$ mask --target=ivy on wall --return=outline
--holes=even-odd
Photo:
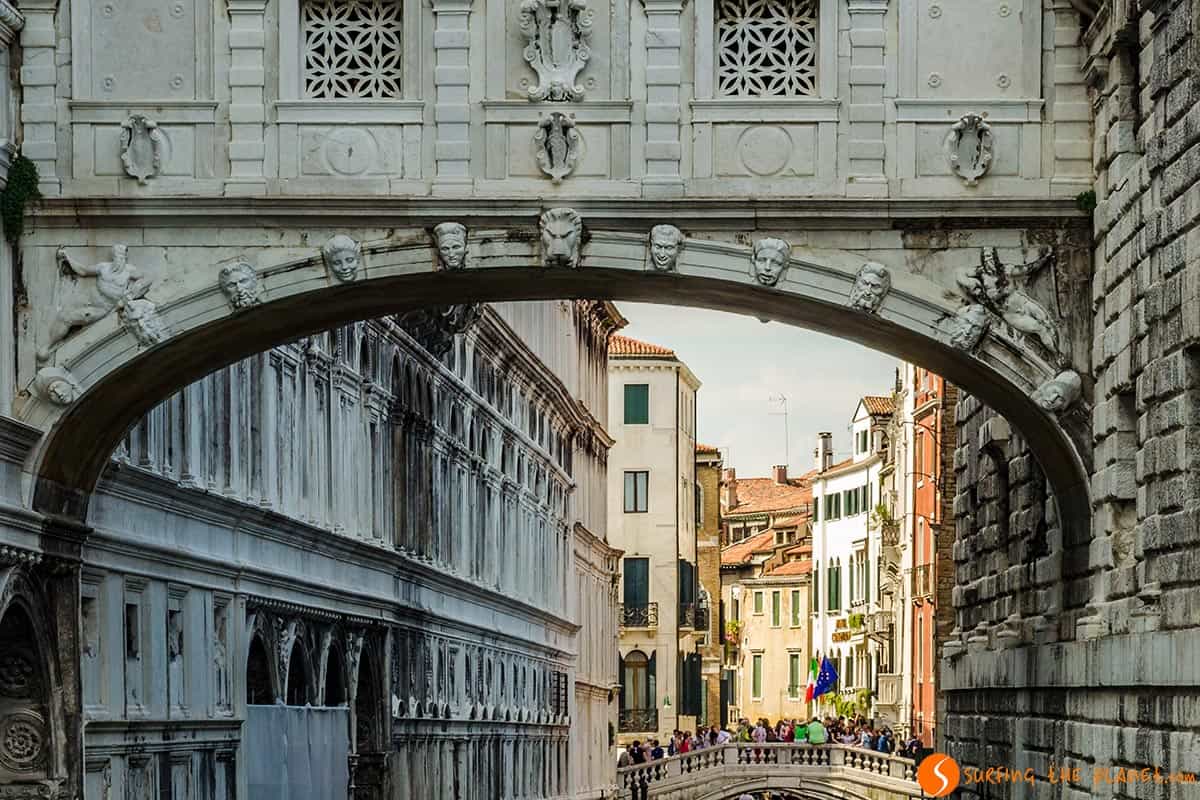
[[[5,238],[11,243],[17,243],[23,231],[25,209],[30,201],[40,200],[42,196],[38,185],[39,177],[36,165],[23,155],[17,154],[10,165],[7,185],[0,194],[0,219],[4,228]]]

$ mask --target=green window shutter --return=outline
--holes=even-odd
[[[624,389],[624,424],[648,424],[648,399],[649,389],[648,384],[625,384]]]
[[[788,691],[789,697],[794,698],[798,696],[798,691],[800,680],[800,655],[792,652],[789,656],[789,687]]]
[[[820,569],[819,562],[816,562],[812,571],[812,612],[816,613],[820,611],[819,594],[819,581]]]
[[[863,573],[863,580],[864,584],[863,591],[863,599],[867,601],[871,600],[870,589],[870,560],[868,556],[865,562],[865,565]]]
[[[791,625],[795,627],[801,624],[800,612],[801,600],[801,593],[799,589],[791,591]]]
[[[754,594],[754,613],[757,615],[761,615],[764,610],[764,600],[763,593],[757,590]]]
[[[772,592],[772,627],[779,627],[781,623],[781,592],[777,590]]]
[[[753,659],[752,690],[752,697],[757,698],[761,698],[762,694],[762,654],[754,654]]]

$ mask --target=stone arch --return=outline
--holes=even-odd
[[[175,333],[163,343],[143,350],[112,314],[68,338],[56,351],[56,364],[76,377],[82,394],[66,408],[32,394],[19,413],[25,421],[48,431],[32,460],[34,509],[85,521],[90,494],[125,429],[168,396],[207,373],[266,348],[326,328],[413,309],[462,303],[582,297],[667,303],[719,309],[821,330],[923,364],[979,397],[1023,432],[1045,473],[1052,478],[1060,515],[1068,526],[1090,527],[1088,412],[1079,407],[1056,416],[1035,402],[1035,389],[1055,377],[1061,366],[1036,345],[996,324],[967,352],[952,328],[963,306],[948,265],[936,278],[892,262],[890,289],[876,308],[851,307],[851,297],[865,254],[793,246],[786,272],[774,286],[761,286],[750,273],[751,247],[698,239],[685,239],[674,273],[646,269],[646,233],[588,229],[577,268],[545,267],[538,253],[538,238],[519,223],[512,229],[479,232],[472,239],[469,270],[435,272],[432,243],[420,236],[398,237],[364,247],[366,270],[360,280],[332,287],[316,248],[309,258],[294,260],[294,251],[263,252],[258,261],[269,266],[259,274],[269,300],[232,315],[214,276],[198,268],[162,285],[155,300],[160,315]],[[422,401],[428,414],[434,392],[426,377]]]
[[[358,671],[354,681],[354,690],[353,694],[355,727],[353,743],[356,751],[360,753],[378,750],[382,747],[381,705],[377,656],[373,644],[369,641],[364,641],[358,663]]]
[[[763,792],[770,791],[772,800],[870,800],[867,794],[841,786],[836,786],[814,781],[800,781],[798,786],[782,786],[783,781],[776,782],[769,778],[759,778],[723,785],[719,788],[714,788],[697,795],[695,800],[736,800],[747,792],[757,799],[763,796]]]
[[[55,629],[45,595],[25,567],[14,566],[0,570],[0,785],[15,786],[16,796],[22,796],[21,787],[26,786],[31,796],[44,785],[61,786],[68,780],[66,743],[68,735],[61,694],[63,678],[53,638]]]
[[[323,695],[321,699],[321,706],[339,706],[348,703],[348,696],[346,676],[346,667],[340,646],[335,643],[329,647],[324,668],[324,676]]]
[[[287,668],[285,682],[283,686],[285,704],[292,706],[302,706],[310,704],[313,698],[313,686],[311,665],[307,646],[302,636],[297,636],[292,643],[290,653],[286,660]]]

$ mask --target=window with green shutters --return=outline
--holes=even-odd
[[[763,654],[753,654],[752,679],[752,699],[761,699],[762,695],[762,672]]]
[[[801,661],[799,653],[789,653],[789,677],[788,696],[793,699],[799,697],[801,678]]]
[[[762,591],[756,591],[754,594],[754,609],[753,613],[756,615],[762,615],[764,612],[764,597]]]
[[[624,424],[649,424],[648,402],[649,388],[648,384],[625,384],[624,389]]]
[[[797,589],[791,590],[791,627],[799,627],[801,624],[801,591]]]
[[[772,593],[772,604],[771,623],[772,627],[780,627],[781,623],[781,592],[775,589]]]
[[[814,614],[819,613],[820,609],[819,579],[820,573],[820,566],[819,561],[814,563],[812,574],[812,594],[811,609]]]

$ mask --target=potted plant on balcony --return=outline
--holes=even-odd
[[[848,617],[848,625],[851,630],[856,631],[862,629],[865,617],[863,613],[851,613]]]

